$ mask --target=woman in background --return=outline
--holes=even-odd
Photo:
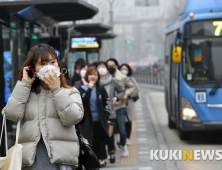
[[[127,76],[132,83],[134,84],[135,88],[134,93],[130,96],[129,97],[127,101],[126,112],[127,112],[126,117],[126,127],[127,135],[126,144],[129,145],[131,144],[130,139],[130,137],[132,129],[132,121],[135,120],[135,106],[134,102],[138,99],[139,90],[138,85],[134,77],[132,77],[133,72],[131,68],[128,64],[122,64],[119,69],[120,69],[121,73]]]
[[[81,81],[80,70],[81,65],[86,61],[84,59],[80,58],[75,62],[74,69],[74,71],[73,76],[71,80],[71,85],[74,86],[75,82],[79,81],[80,79]]]
[[[116,101],[121,101],[125,94],[125,90],[124,89],[116,79],[109,74],[108,67],[106,63],[104,62],[98,62],[97,65],[97,69],[100,75],[100,85],[106,89],[107,93],[111,100],[110,105],[111,111],[110,118],[109,116],[110,121],[114,123],[116,118],[115,105]],[[115,163],[115,154],[114,149],[115,151],[114,144],[114,134],[111,135],[111,136],[106,142],[108,146],[108,153],[110,156],[110,163]]]
[[[80,131],[82,134],[84,138],[88,139],[89,144],[91,144],[96,155],[100,161],[101,167],[105,166],[105,162],[104,161],[107,157],[105,149],[105,140],[109,137],[108,130],[108,123],[107,123],[110,113],[110,109],[109,98],[106,91],[104,87],[100,87],[100,77],[99,73],[96,68],[92,66],[88,68],[88,69],[85,76],[85,81],[89,84],[85,85],[82,85],[79,89],[79,91],[81,95],[84,108],[84,124],[80,125],[79,126]]]
[[[87,85],[88,84],[85,80],[85,75],[87,71],[88,67],[87,63],[84,62],[84,64],[83,62],[80,68],[80,72],[81,80],[78,81],[74,83],[74,86],[77,88],[79,88],[83,85]]]

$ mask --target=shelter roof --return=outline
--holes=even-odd
[[[28,21],[40,23],[46,26],[50,26],[58,22],[65,21],[71,21],[89,19],[93,17],[94,15],[98,13],[98,9],[95,7],[81,0],[15,0],[13,1],[0,1],[0,10],[4,15],[8,15],[11,13],[16,13],[22,17],[28,20]]]
[[[106,25],[97,23],[92,23],[94,24],[83,24],[75,25],[74,29],[83,34],[92,34],[105,33],[111,29],[111,27]]]

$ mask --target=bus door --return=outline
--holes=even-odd
[[[179,113],[178,110],[178,92],[179,84],[178,86],[179,80],[178,82],[179,70],[179,65],[178,63],[174,63],[172,62],[172,58],[171,56],[171,60],[170,75],[170,99],[171,103],[170,101],[171,107],[171,115],[175,121],[176,123],[177,121],[177,113]],[[173,48],[173,43],[171,46],[171,52]]]
[[[165,81],[164,79],[165,83],[165,105],[167,109],[167,111],[170,117],[172,117],[171,104],[172,101],[171,100],[171,70],[172,62],[171,45],[174,41],[174,39],[173,32],[170,33],[166,35],[165,53]]]

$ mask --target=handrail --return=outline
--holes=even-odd
[[[138,72],[134,72],[134,76],[137,82],[143,83],[152,84],[164,85],[164,72],[158,72],[142,71],[136,71]]]

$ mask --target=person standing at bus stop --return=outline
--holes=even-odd
[[[122,86],[126,91],[125,90],[125,94],[122,100],[117,102],[116,101],[115,107],[116,105],[116,120],[120,134],[120,145],[122,152],[122,156],[125,157],[129,155],[126,144],[126,137],[127,137],[125,121],[126,113],[126,102],[128,97],[134,93],[135,88],[134,86],[127,77],[128,76],[123,75],[118,69],[118,67],[119,65],[117,60],[113,58],[111,58],[106,61],[106,62],[108,66],[109,72],[112,76],[116,78],[116,79]]]
[[[74,86],[75,82],[79,81],[80,79],[81,81],[80,69],[81,71],[81,65],[86,61],[84,59],[80,58],[75,62],[75,63],[73,76],[71,80],[71,85]]]
[[[135,90],[132,95],[129,96],[127,101],[126,112],[126,127],[127,137],[126,144],[129,145],[131,144],[130,139],[132,128],[132,121],[135,120],[135,116],[136,112],[135,110],[135,106],[134,102],[138,100],[139,98],[139,88],[137,83],[134,77],[132,77],[133,72],[131,68],[128,64],[124,63],[119,68],[122,74],[126,75],[129,79],[134,85],[135,86]]]
[[[116,122],[114,121],[116,120],[111,118],[115,117],[115,103],[118,101],[122,100],[125,94],[125,90],[124,89],[116,79],[110,75],[108,71],[108,67],[106,63],[104,62],[98,62],[97,64],[97,68],[101,78],[100,81],[100,86],[104,87],[106,90],[111,101],[110,103],[111,113],[109,118],[112,123]],[[108,153],[110,156],[110,163],[115,163],[115,154],[114,149],[115,151],[114,142],[114,134],[110,134],[110,138],[108,138],[106,142],[108,146]]]
[[[101,87],[99,83],[100,81],[100,76],[98,70],[93,66],[92,66],[87,69],[87,71],[85,75],[85,81],[89,84],[85,85],[82,85],[79,89],[82,98],[84,109],[84,118],[85,122],[83,124],[79,125],[80,132],[82,133],[83,137],[87,139],[89,143],[93,146],[93,149],[96,155],[100,161],[101,167],[102,167],[106,166],[106,162],[104,161],[107,157],[105,149],[105,141],[108,137],[109,139],[108,126],[108,121],[107,123],[110,113],[110,100],[108,95],[104,87]]]
[[[88,67],[89,63],[88,65],[85,61],[84,64],[83,62],[80,68],[80,72],[81,80],[78,81],[74,83],[74,88],[75,86],[78,90],[82,85],[87,85],[88,84],[85,80],[85,75],[87,71]]]
[[[58,62],[58,58],[53,48],[45,44],[40,44],[33,47],[30,51],[26,60],[23,65],[19,74],[19,81],[17,82],[12,94],[2,112],[10,120],[16,122],[20,120],[24,120],[24,123],[21,128],[18,142],[23,145],[22,162],[23,170],[72,170],[72,168],[78,166],[79,144],[74,125],[78,123],[82,120],[84,114],[81,97],[77,89],[71,87],[66,84],[65,76],[61,74],[62,70]],[[50,68],[54,69],[47,71]]]

